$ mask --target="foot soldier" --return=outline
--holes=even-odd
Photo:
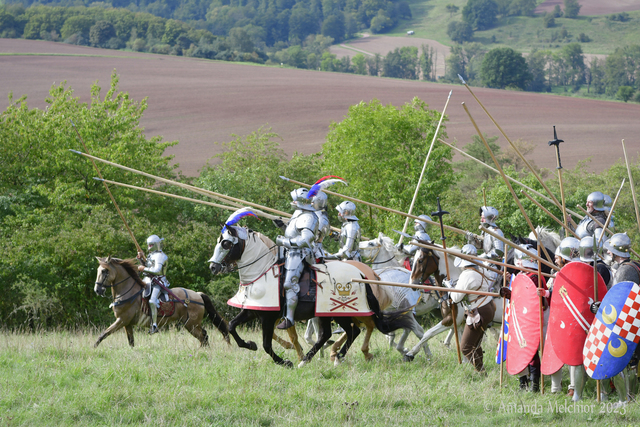
[[[287,329],[294,325],[294,315],[298,302],[298,293],[300,289],[298,282],[303,271],[304,263],[314,264],[313,249],[319,222],[311,202],[307,197],[309,191],[305,188],[300,188],[290,192],[293,201],[290,204],[296,208],[285,230],[284,235],[276,237],[276,245],[286,248],[285,273],[285,279],[284,286],[287,312],[284,321],[277,326],[278,329]]]
[[[431,242],[431,238],[426,231],[429,225],[427,222],[416,219],[414,221],[414,231],[415,233],[412,240],[408,245],[404,245],[401,243],[397,245],[398,249],[409,256],[413,256],[419,247],[411,243],[414,242]],[[418,217],[425,220],[432,221],[431,217],[427,215],[421,215]]]
[[[359,246],[361,235],[360,226],[358,222],[358,218],[355,215],[356,205],[350,201],[344,201],[337,206],[339,220],[343,223],[341,229],[339,237],[340,249],[334,256],[339,259],[346,260],[352,260],[361,261]]]
[[[147,242],[149,253],[146,259],[146,264],[138,267],[138,270],[146,276],[143,280],[145,284],[151,284],[152,288],[151,296],[149,302],[152,320],[152,324],[150,330],[151,334],[158,332],[157,321],[157,314],[159,306],[159,296],[161,291],[161,287],[155,284],[151,277],[154,276],[161,281],[164,286],[168,288],[170,285],[166,277],[166,272],[168,261],[168,257],[162,250],[162,244],[163,238],[159,238],[156,234],[148,237]],[[143,257],[143,253],[139,252],[137,258],[141,261]]]
[[[504,255],[504,243],[495,237],[482,231],[481,235],[477,235],[467,230],[466,235],[468,243],[473,245],[478,249],[482,249],[484,253],[479,256],[489,260],[500,261]],[[505,236],[495,222],[499,216],[499,212],[496,208],[489,206],[482,206],[479,210],[481,227],[488,229],[502,237]],[[486,271],[491,280],[490,289],[492,292],[499,278],[498,273]],[[498,269],[502,268],[487,262],[487,265]]]
[[[605,206],[605,196],[601,191],[591,192],[587,198],[586,206],[587,208],[587,212],[597,219],[597,221],[604,225],[606,221]],[[587,215],[579,223],[575,231],[576,235],[581,239],[587,236],[593,236],[596,229],[603,227]]]

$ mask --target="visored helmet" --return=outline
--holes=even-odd
[[[355,214],[356,207],[354,203],[350,201],[344,201],[338,205],[336,209],[339,213],[339,218],[346,220],[358,220]]]
[[[425,231],[425,233],[429,225],[427,222],[416,219],[415,221],[414,219],[414,231],[416,232],[421,231]],[[419,218],[425,219],[429,221],[432,221],[431,217],[427,215],[420,215]]]
[[[469,260],[458,257],[456,257],[454,261],[454,266],[460,268],[477,265],[477,264]],[[477,256],[477,249],[474,245],[470,244],[465,244],[461,249],[461,253],[463,254]]]
[[[604,211],[604,209],[605,197],[603,193],[599,191],[598,191],[590,193],[587,198],[587,202],[592,202],[593,204],[593,209],[596,211]]]
[[[306,188],[299,188],[290,192],[291,197],[293,201],[292,200],[291,204],[299,209],[308,210],[314,210],[311,204],[311,200],[307,199],[308,191]]]
[[[156,235],[152,235],[147,238],[148,251],[153,252],[162,251],[162,242],[165,238],[160,238]]]
[[[593,249],[594,241],[594,236],[586,236],[580,240],[579,250],[580,258],[581,262],[594,262],[594,253]],[[600,250],[602,247],[602,242],[600,245]]]
[[[479,208],[479,213],[484,220],[484,223],[487,224],[497,227],[496,223],[495,225],[495,220],[497,220],[499,213],[497,209],[493,207],[489,206],[483,206]]]
[[[580,261],[579,246],[580,248],[580,240],[574,237],[566,237],[561,241],[560,245],[556,248],[555,255],[559,256],[568,262]]]
[[[312,199],[312,205],[315,210],[322,210],[326,208],[327,204],[327,196],[325,192],[319,191]]]
[[[538,261],[532,257],[528,254],[519,249],[523,249],[529,252],[534,252],[537,250],[533,246],[528,244],[517,246],[515,248],[515,254],[516,264],[526,268],[534,269],[538,269]]]
[[[626,258],[630,258],[630,249],[631,241],[629,237],[626,233],[617,233],[612,236],[604,245],[605,248],[615,255]]]

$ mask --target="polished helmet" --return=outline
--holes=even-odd
[[[528,244],[523,245],[515,247],[515,254],[516,264],[526,268],[534,269],[538,269],[538,261],[530,255],[519,249],[523,249],[529,252],[535,252],[536,250],[533,246]]]
[[[454,266],[460,268],[477,265],[476,263],[469,260],[458,257],[456,257],[454,261]],[[468,255],[477,256],[477,249],[474,245],[470,244],[465,244],[461,249],[461,253]]]
[[[580,240],[574,237],[566,237],[561,241],[560,245],[556,248],[555,255],[559,256],[568,262],[580,261],[579,252]]]
[[[312,199],[312,205],[315,210],[322,210],[326,208],[327,204],[327,196],[325,192],[319,191]]]
[[[414,225],[414,231],[416,232],[421,231],[425,231],[425,233],[429,225],[427,222],[416,219],[415,218]],[[421,216],[417,217],[428,221],[432,221],[431,217],[427,215],[419,215]]]
[[[311,204],[311,200],[307,199],[308,191],[306,188],[299,188],[294,190],[290,193],[292,200],[291,205],[296,207],[299,209],[310,210],[314,210]]]
[[[630,249],[631,241],[629,237],[626,233],[616,233],[604,244],[605,248],[615,255],[626,258],[630,258]]]
[[[605,194],[604,197],[604,210],[607,214],[610,212],[612,205],[612,200],[611,196]]]
[[[339,217],[345,220],[358,220],[355,214],[356,207],[354,203],[350,201],[344,201],[335,208],[339,213]]]
[[[580,258],[581,262],[594,262],[594,253],[593,249],[594,245],[594,236],[586,236],[580,240],[579,250]],[[600,250],[602,247],[602,243],[600,243]]]
[[[156,235],[152,235],[147,238],[147,242],[148,250],[151,252],[161,251],[162,249],[162,242],[165,238],[160,238]]]
[[[587,198],[587,202],[592,202],[593,204],[593,209],[596,211],[604,211],[605,207],[604,208],[605,200],[605,196],[602,192],[598,191],[590,193]]]
[[[482,218],[484,218],[484,223],[487,224],[497,227],[496,223],[495,225],[495,220],[498,218],[499,214],[498,210],[496,208],[489,206],[484,206],[480,207],[479,212]]]

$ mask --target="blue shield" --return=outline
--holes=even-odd
[[[620,282],[612,287],[605,296],[593,322],[583,348],[583,363],[589,376],[597,380],[611,378],[621,372],[628,364],[640,339],[640,287],[632,282]]]

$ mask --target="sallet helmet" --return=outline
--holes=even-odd
[[[327,196],[325,192],[319,191],[312,199],[312,205],[315,210],[322,210],[326,208],[327,204]]]
[[[482,206],[479,210],[479,214],[485,219],[484,223],[487,224],[497,227],[495,223],[499,215],[499,213],[497,209],[493,207],[489,206]]]
[[[538,269],[538,261],[526,253],[519,249],[523,249],[529,252],[533,252],[537,250],[532,247],[534,246],[527,244],[522,245],[515,247],[515,254],[516,264],[526,268],[533,269]]]
[[[591,201],[592,203],[593,201],[593,209],[596,211],[604,211],[604,209],[605,197],[603,193],[599,191],[598,191],[590,193],[587,198],[587,202]]]
[[[311,204],[311,200],[307,199],[308,190],[305,188],[300,188],[293,190],[290,194],[293,201],[290,203],[298,209],[313,211],[314,209]]]
[[[148,251],[153,252],[162,251],[162,242],[165,238],[160,238],[156,235],[152,235],[147,238]]]
[[[594,236],[586,236],[580,240],[579,250],[580,258],[581,262],[594,262],[594,253],[593,249],[594,241]],[[602,248],[602,242],[599,247]]]
[[[454,261],[454,266],[460,268],[477,265],[477,264],[469,260],[458,257],[456,257]],[[466,244],[461,249],[461,253],[463,254],[477,256],[477,249],[474,245]]]
[[[346,220],[358,220],[355,214],[356,207],[354,203],[350,201],[344,201],[338,205],[336,209],[339,213],[340,217]]]
[[[425,233],[429,225],[427,222],[418,220],[419,219],[415,219],[414,222],[414,231],[416,232],[421,231],[425,231]],[[420,215],[419,218],[425,219],[429,221],[432,221],[431,217],[427,215]]]
[[[612,236],[604,245],[605,248],[615,255],[626,258],[630,258],[630,248],[631,242],[629,236],[625,233],[617,233]]]
[[[574,237],[566,237],[561,241],[560,245],[556,248],[555,255],[559,256],[568,262],[580,261],[579,246],[580,248],[580,240]]]

